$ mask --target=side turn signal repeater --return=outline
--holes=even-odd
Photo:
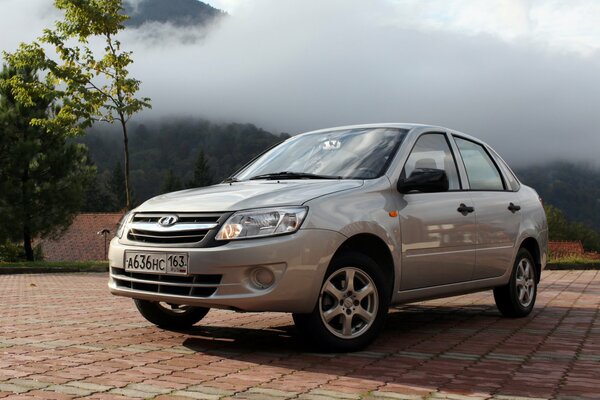
[[[390,217],[394,218],[398,216],[398,212],[396,211],[390,211],[389,214]]]

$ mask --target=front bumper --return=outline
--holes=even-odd
[[[109,252],[110,277],[109,286],[111,293],[126,297],[194,306],[237,309],[247,311],[275,311],[301,313],[311,312],[315,305],[326,270],[332,257],[344,240],[344,236],[334,231],[313,229],[305,229],[290,235],[234,241],[213,248],[151,247],[124,245],[115,237],[111,242]],[[128,274],[123,270],[125,250],[180,252],[189,252],[189,277],[165,282],[157,280],[165,277],[151,274]],[[258,267],[269,269],[275,278],[273,284],[267,288],[257,288],[250,278],[252,271]],[[179,293],[187,287],[191,288],[189,294],[173,294],[174,288]]]

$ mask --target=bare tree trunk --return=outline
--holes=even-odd
[[[24,248],[27,262],[28,261],[34,261],[34,255],[32,245],[31,235],[30,232],[29,227],[26,222],[23,230],[23,234]]]
[[[126,209],[131,211],[132,207],[131,191],[130,184],[130,168],[129,159],[128,140],[128,136],[126,122],[124,115],[120,115],[120,120],[122,127],[124,143],[125,178],[126,202]]]
[[[27,186],[29,179],[29,167],[28,165],[24,167],[21,179],[21,193],[22,199],[21,201],[23,213],[23,243],[26,257],[27,261],[33,261],[34,259],[32,244],[30,225],[30,200]]]

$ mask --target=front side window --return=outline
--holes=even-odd
[[[461,155],[467,174],[471,190],[494,190],[492,191],[504,190],[504,185],[499,171],[487,152],[482,145],[476,143],[459,137],[455,137],[455,141]]]
[[[238,180],[261,179],[326,178],[335,179],[372,179],[383,175],[401,143],[406,135],[407,130],[394,128],[363,128],[357,129],[340,130],[302,135],[288,140],[268,151],[238,173],[234,178]]]
[[[409,156],[402,172],[402,177],[408,178],[415,169],[439,169],[445,171],[449,182],[449,190],[460,190],[460,185],[455,160],[444,133],[428,133],[423,135],[418,139]]]

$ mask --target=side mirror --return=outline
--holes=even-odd
[[[408,178],[401,179],[398,181],[397,188],[399,192],[405,194],[414,191],[429,193],[434,192],[443,192],[449,190],[449,184],[447,176],[444,170],[429,168],[415,168]]]

